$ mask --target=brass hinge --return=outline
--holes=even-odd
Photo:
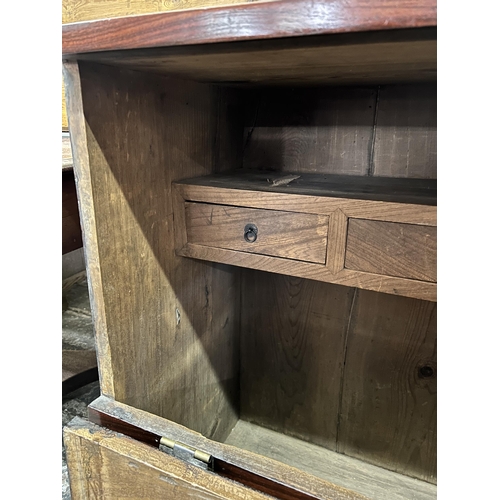
[[[202,462],[203,462],[209,466],[211,469],[213,465],[213,460],[211,455],[205,452],[192,447],[183,443],[176,441],[170,439],[165,437],[161,437],[160,444],[172,450],[174,455],[175,456],[182,459],[193,458]]]

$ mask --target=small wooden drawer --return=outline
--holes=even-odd
[[[348,269],[388,276],[405,278],[430,282],[436,282],[437,252],[437,226],[417,225],[359,219],[350,219],[348,225],[345,260],[345,268]]]
[[[317,176],[310,174],[290,175],[291,183],[282,183],[277,173],[237,172],[225,175],[216,175],[174,183],[174,213],[177,255],[233,265],[432,301],[436,301],[436,271],[437,239],[435,182],[412,179],[357,178],[350,176]],[[250,242],[245,236],[249,227],[254,231]]]
[[[199,203],[185,202],[187,242],[193,244],[216,248],[220,248],[297,260],[324,264],[326,260],[327,236],[329,217],[323,215],[299,213],[271,210],[266,210]]]

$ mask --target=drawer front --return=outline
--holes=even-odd
[[[228,206],[200,203],[186,202],[186,217],[187,242],[193,244],[302,261],[324,264],[326,260],[327,241],[329,217],[325,215],[309,214]],[[245,227],[249,232],[245,240]],[[251,241],[255,234],[256,227],[256,241]]]
[[[367,272],[380,275],[405,278],[430,282],[436,282],[437,252],[437,227],[431,226],[388,222],[360,219],[349,219],[348,225],[345,260],[345,269]]]

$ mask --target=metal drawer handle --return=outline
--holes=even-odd
[[[257,227],[253,224],[247,224],[244,229],[244,238],[247,242],[252,243],[256,241],[257,237],[258,231]]]

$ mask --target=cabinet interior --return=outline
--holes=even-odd
[[[347,78],[332,79],[332,70],[305,79],[298,76],[308,73],[307,58],[293,70],[293,77],[277,79],[271,66],[242,71],[243,48],[238,64],[221,43],[213,64],[200,63],[194,52],[182,63],[151,63],[161,55],[151,51],[146,63],[133,53],[119,61],[114,54],[93,56],[79,62],[79,84],[83,112],[70,114],[70,125],[88,153],[76,155],[80,199],[86,204],[82,212],[93,312],[101,318],[95,324],[102,393],[115,400],[176,422],[217,441],[232,440],[234,426],[253,424],[272,431],[430,483],[436,483],[436,303],[322,282],[175,256],[172,182],[215,174],[236,175],[246,171],[258,175],[294,173],[305,176],[353,176],[362,190],[375,183],[389,196],[400,196],[406,185],[411,195],[424,188],[428,203],[435,204],[435,195],[426,190],[436,180],[436,84],[433,73],[407,61],[379,74],[365,59],[352,82]],[[234,63],[242,72],[239,81],[235,81]],[[314,67],[334,67],[324,59]]]

